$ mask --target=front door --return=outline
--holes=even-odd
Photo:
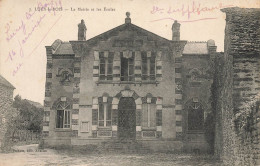
[[[136,116],[135,114],[136,110],[136,106],[134,98],[130,97],[122,97],[120,100],[118,108],[118,138],[121,139],[131,139],[131,140],[135,139],[136,135]]]

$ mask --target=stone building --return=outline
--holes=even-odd
[[[226,14],[225,43],[224,57],[219,62],[220,66],[216,67],[217,72],[215,85],[217,84],[215,91],[216,91],[215,102],[216,100],[217,112],[216,120],[215,154],[222,159],[225,165],[260,165],[260,115],[260,34],[260,8],[250,8],[252,9],[235,7],[222,9],[220,10]]]
[[[0,75],[0,148],[0,152],[3,147],[5,142],[5,136],[7,129],[8,120],[10,119],[11,113],[14,110],[12,106],[13,100],[13,91],[15,88],[12,84],[8,82],[5,78]]]
[[[180,39],[180,25],[176,20],[172,26],[172,40],[168,40],[131,23],[130,13],[127,12],[124,24],[118,26],[91,39],[87,39],[86,34],[87,29],[83,19],[78,26],[78,41],[64,42],[58,39],[50,46],[46,46],[47,62],[44,109],[45,113],[43,129],[44,146],[97,144],[104,142],[131,140],[141,143],[154,150],[170,150],[205,151],[209,148],[205,138],[204,121],[211,110],[209,101],[212,78],[212,59],[216,53],[216,47],[213,39],[206,42],[188,42]]]

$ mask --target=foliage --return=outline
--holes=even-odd
[[[213,74],[213,82],[211,86],[211,94],[210,99],[211,107],[211,111],[207,116],[205,122],[205,134],[206,140],[209,144],[211,148],[211,151],[213,154],[214,150],[215,135],[216,129],[216,119],[218,108],[218,104],[217,102],[220,97],[219,95],[220,87],[222,86],[223,82],[221,74],[223,69],[221,66],[224,64],[222,55],[215,57],[214,64],[213,69],[214,67]]]
[[[41,128],[43,117],[43,108],[38,108],[32,104],[27,100],[23,99],[18,95],[14,97],[13,107],[16,108],[18,111],[18,116],[11,122],[13,122],[12,126],[16,129],[24,129],[36,132],[41,132]]]

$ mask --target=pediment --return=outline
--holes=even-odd
[[[164,38],[155,34],[135,25],[130,23],[131,24],[123,24],[90,39],[86,41],[87,45],[92,46],[94,46],[101,42],[104,42],[109,41],[112,47],[139,47],[143,45],[145,43],[149,42],[154,45],[166,45],[170,43],[170,40]]]

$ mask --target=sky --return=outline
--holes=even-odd
[[[57,39],[65,41],[77,40],[77,25],[84,18],[87,29],[87,40],[124,23],[126,12],[131,12],[130,16],[132,23],[165,38],[171,40],[172,33],[171,28],[174,20],[178,20],[181,24],[181,40],[196,41],[206,41],[210,39],[214,39],[217,46],[217,51],[224,52],[224,41],[225,15],[219,8],[231,7],[252,8],[260,8],[260,0],[159,0],[145,0],[141,1],[137,0],[100,0],[96,1],[86,0],[79,0],[75,1],[65,0],[25,0],[21,1],[9,0],[0,0],[0,7],[0,74],[16,87],[14,92],[14,96],[18,94],[23,98],[38,102],[43,104],[46,73],[46,53],[45,46],[49,46]]]

